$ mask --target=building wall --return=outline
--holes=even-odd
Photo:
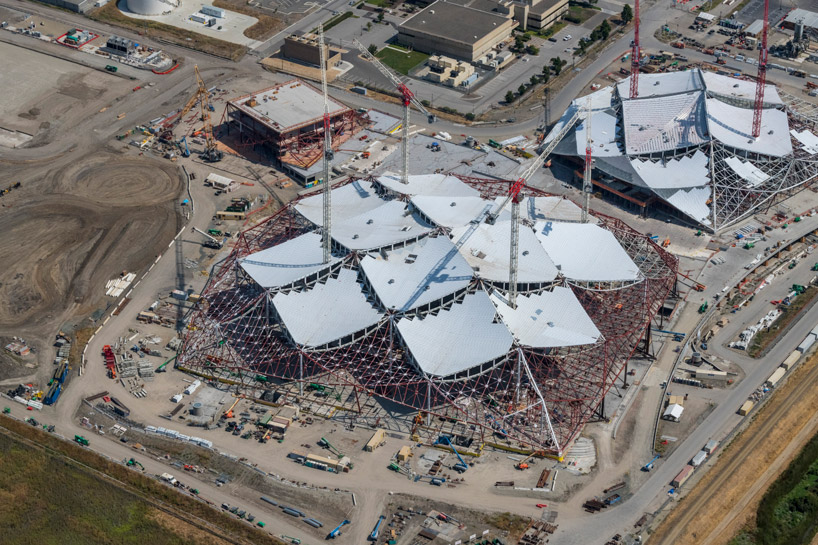
[[[286,58],[317,66],[320,66],[320,61],[319,48],[317,43],[311,40],[305,39],[300,37],[288,36],[285,39],[282,49],[282,56]],[[327,47],[327,67],[334,66],[340,62],[342,56],[337,51]]]
[[[562,0],[549,9],[545,10],[538,9],[536,4],[529,10],[528,17],[528,26],[535,29],[544,29],[549,27],[559,20],[564,14],[568,12],[569,0]]]
[[[437,54],[466,60],[471,62],[484,55],[498,43],[509,37],[512,31],[517,25],[516,21],[508,19],[503,24],[498,26],[494,30],[471,43],[457,42],[449,39],[445,36],[432,35],[421,31],[399,27],[398,42],[402,45],[430,54]]]

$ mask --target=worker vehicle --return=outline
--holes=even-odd
[[[652,458],[646,465],[641,468],[641,471],[648,472],[650,472],[653,468],[655,463],[661,456],[662,455],[658,454]]]
[[[118,67],[111,65],[106,65],[105,68],[105,70],[110,72],[115,73],[118,71]]]
[[[10,407],[4,407],[3,412],[3,414],[10,414],[11,411]]]
[[[544,508],[548,507],[548,505],[543,503],[539,503],[535,505],[537,506],[535,507],[540,508]]]
[[[79,435],[75,435],[74,440],[74,441],[83,446],[89,446],[89,440],[87,439],[83,436]]]
[[[341,535],[341,531],[342,527],[348,524],[351,524],[349,520],[345,519],[334,529],[327,535],[327,539],[334,539],[340,535]]]
[[[289,541],[292,545],[299,545],[301,544],[301,540],[297,538],[289,536],[283,535],[279,536],[285,540]]]

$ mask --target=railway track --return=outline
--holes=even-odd
[[[809,399],[818,384],[818,364],[810,361],[811,366],[803,377],[794,377],[799,380],[791,390],[784,389],[777,391],[774,395],[785,396],[784,401],[770,409],[761,412],[762,423],[756,430],[748,429],[742,433],[752,432],[752,437],[739,448],[731,449],[731,456],[725,465],[716,464],[710,471],[717,471],[716,477],[704,483],[702,487],[693,488],[697,498],[717,498],[727,488],[739,469],[751,459],[768,440],[770,434],[780,423],[783,417],[790,413],[800,403],[809,403]],[[655,533],[651,545],[672,545],[679,543],[687,529],[692,528],[695,521],[700,521],[712,507],[709,501],[692,501],[688,496],[688,500],[677,507],[682,512],[681,516],[670,521],[674,525],[663,534]],[[699,536],[697,542],[701,543],[708,538],[711,532],[704,536]],[[793,430],[790,442],[797,436],[799,430]],[[756,478],[764,478],[763,473],[759,473]],[[667,519],[661,526],[668,524]]]

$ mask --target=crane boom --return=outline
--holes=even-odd
[[[206,161],[211,162],[216,162],[222,159],[223,153],[217,149],[210,116],[211,107],[208,98],[208,92],[199,72],[197,64],[194,68],[198,89],[197,95],[199,96],[199,100],[203,125],[203,130],[206,143],[205,150],[201,157]]]
[[[585,166],[583,182],[583,205],[581,215],[581,223],[587,223],[588,219],[588,211],[590,203],[590,196],[593,190],[592,175],[592,134],[591,130],[592,108],[590,94],[587,99],[586,128],[585,126],[586,138],[586,149]]]
[[[426,116],[429,123],[434,123],[436,119],[434,115],[429,113],[404,82],[373,55],[357,40],[352,41],[361,52],[366,59],[373,63],[378,70],[394,85],[401,94],[403,105],[402,134],[402,151],[401,176],[401,183],[408,184],[408,154],[409,122],[411,105],[413,105]]]
[[[632,45],[631,74],[630,85],[630,91],[629,98],[634,99],[638,97],[638,79],[640,67],[640,56],[641,54],[639,36],[640,15],[639,6],[639,0],[635,0],[634,27],[634,39]]]
[[[766,83],[766,75],[768,52],[767,43],[769,8],[769,0],[764,0],[764,13],[761,46],[758,63],[758,74],[757,78],[752,131],[753,138],[760,137],[765,85]]]
[[[319,48],[320,66],[322,82],[323,104],[324,153],[323,176],[323,215],[322,238],[323,261],[324,265],[331,260],[331,195],[330,164],[334,157],[331,145],[331,121],[329,112],[325,52],[326,52],[324,40],[323,25],[319,23]]]

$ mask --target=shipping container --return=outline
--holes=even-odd
[[[754,405],[754,401],[748,400],[743,403],[738,412],[738,414],[742,416],[746,416],[752,409]]]
[[[694,471],[694,467],[690,465],[686,465],[673,479],[670,484],[676,488],[680,487],[687,481]]]
[[[385,442],[385,430],[381,429],[377,429],[365,446],[365,451],[369,452],[373,451],[380,446]]]
[[[246,220],[246,213],[242,212],[219,211],[215,214],[217,218],[223,220]]]
[[[707,457],[707,452],[701,450],[693,457],[690,463],[693,467],[697,467],[701,465],[705,461]]]
[[[804,353],[810,349],[814,343],[816,338],[813,334],[809,334],[802,342],[797,348],[797,351]]]
[[[778,367],[775,371],[767,380],[765,384],[769,387],[775,387],[782,377],[786,374],[786,370],[782,367]]]
[[[712,455],[718,447],[719,443],[718,441],[710,439],[706,444],[704,448],[704,450],[708,455]]]
[[[802,353],[797,350],[792,352],[782,364],[781,367],[788,370],[794,366],[800,358]]]

